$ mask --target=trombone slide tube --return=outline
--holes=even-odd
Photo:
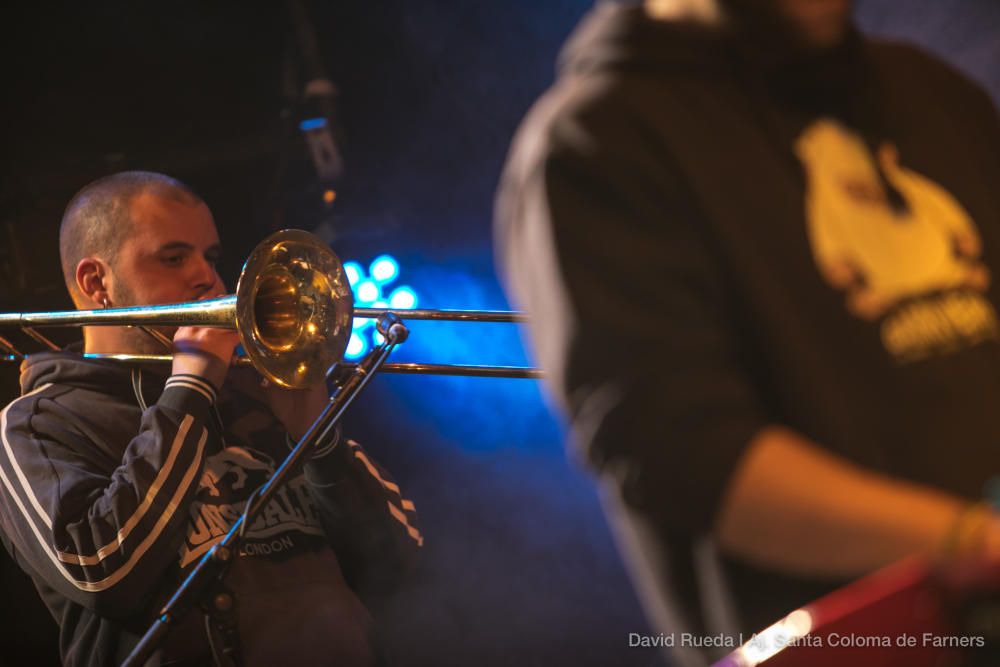
[[[479,310],[441,310],[419,309],[394,309],[354,308],[354,318],[370,318],[374,319],[385,313],[392,313],[405,320],[465,321],[500,323],[525,323],[529,320],[525,313],[513,311]]]
[[[124,326],[135,325],[158,326],[201,326],[236,329],[236,295],[231,295],[215,299],[174,304],[153,305],[101,310],[66,311],[0,314],[0,327],[67,326]]]

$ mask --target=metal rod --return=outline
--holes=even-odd
[[[60,311],[29,313],[0,313],[0,327],[61,326],[120,326],[137,325],[162,326],[209,326],[221,328],[236,328],[236,295],[216,299],[176,304],[167,304],[96,310]]]
[[[19,361],[24,359],[24,354],[19,351],[11,342],[2,336],[0,336],[0,349],[7,353],[10,358],[8,359],[2,359],[2,361]]]
[[[130,354],[124,353],[120,354],[108,353],[83,353],[82,357],[87,359],[116,361],[129,363],[144,364],[150,364],[167,363],[173,361],[173,355],[143,354]],[[252,366],[252,362],[249,358],[241,356],[233,359],[233,364],[240,365]]]
[[[149,326],[141,325],[137,327],[167,350],[173,350],[173,341],[163,334]]]
[[[467,321],[473,321],[497,323],[525,323],[529,321],[528,317],[525,313],[514,311],[476,310],[463,310],[395,309],[354,308],[354,318],[375,318],[384,313],[389,312],[407,320]]]
[[[56,311],[29,313],[0,313],[0,327],[61,326],[120,326],[135,325],[166,326],[211,326],[223,328],[236,328],[236,295],[215,299],[182,303],[95,310]],[[455,310],[354,308],[354,317],[376,319],[382,314],[391,313],[408,320],[469,321],[497,323],[528,323],[528,315],[517,311],[477,310]]]
[[[22,327],[23,332],[37,342],[53,351],[58,351],[62,348],[40,333],[29,327]]]
[[[37,341],[56,351],[60,348],[29,327],[35,326],[136,326],[149,333],[167,348],[171,348],[171,341],[155,332],[151,326],[203,326],[234,329],[239,327],[236,316],[237,296],[231,295],[216,299],[183,303],[96,310],[28,313],[0,313],[0,327],[11,326],[21,327]],[[354,308],[353,313],[354,319],[365,318],[376,319],[385,315],[392,315],[409,320],[422,320],[497,323],[521,323],[529,321],[526,314],[514,311],[476,310],[455,310]],[[403,374],[435,374],[476,377],[517,378],[539,379],[543,376],[539,369],[520,367],[435,364],[414,363],[404,364],[385,364],[383,372]],[[107,355],[83,355],[89,358],[102,358],[128,362],[160,362],[172,360],[169,356],[153,355],[111,354]],[[15,356],[21,355],[13,346],[0,344],[0,348]],[[250,364],[249,360],[243,359],[236,363]]]
[[[418,363],[387,363],[382,367],[381,372],[399,374],[428,374],[473,377],[484,377],[518,379],[544,379],[544,372],[540,369],[528,367],[444,364]]]
[[[397,374],[430,374],[475,377],[486,377],[520,379],[544,379],[544,371],[530,367],[414,363],[384,363],[379,372]],[[89,359],[101,359],[133,363],[147,363],[154,364],[172,362],[172,355],[134,354],[107,354],[87,353],[82,356]],[[241,356],[233,359],[235,365],[252,366],[251,360]],[[349,368],[357,365],[351,362],[340,362],[344,366]]]

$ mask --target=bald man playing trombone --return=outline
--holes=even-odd
[[[180,582],[242,514],[251,493],[267,480],[329,400],[324,384],[298,391],[263,385],[251,369],[229,367],[238,335],[225,329],[185,326],[160,332],[173,339],[174,355],[170,370],[83,357],[78,350],[29,355],[21,370],[22,395],[3,410],[0,461],[0,530],[6,549],[31,578],[60,628],[60,653],[66,666],[120,664]],[[323,444],[251,524],[225,583],[237,600],[235,623],[227,629],[194,609],[167,637],[152,665],[243,664],[371,665],[380,662],[369,609],[397,586],[422,543],[412,502],[357,443],[340,437]],[[66,284],[77,308],[87,310],[190,301],[222,295],[226,291],[215,267],[222,249],[209,207],[188,187],[166,175],[126,171],[99,180],[82,189],[68,205],[60,231],[60,251]],[[159,353],[159,342],[136,327],[85,326],[83,353]]]

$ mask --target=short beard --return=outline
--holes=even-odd
[[[157,355],[172,354],[172,348],[168,348],[158,340],[138,326],[122,327],[122,339],[131,354]],[[148,304],[137,304],[137,298],[130,288],[124,285],[118,285],[116,303],[111,306],[117,308],[123,308]],[[177,327],[148,327],[158,332],[171,340],[177,331]]]

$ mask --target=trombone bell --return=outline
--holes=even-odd
[[[284,230],[271,235],[256,247],[245,264],[237,285],[235,322],[245,353],[260,373],[281,386],[299,388],[323,381],[330,366],[342,358],[350,337],[353,321],[353,295],[341,262],[325,243],[312,234],[299,230]]]

